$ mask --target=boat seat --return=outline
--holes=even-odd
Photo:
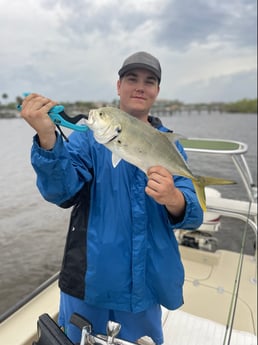
[[[184,147],[187,151],[192,152],[190,151],[202,153],[227,154],[241,154],[246,153],[248,149],[248,145],[244,143],[236,141],[230,140],[213,139],[207,138],[180,138],[180,142]]]
[[[181,310],[172,311],[162,308],[163,314],[164,344],[167,345],[208,345],[222,345],[224,339],[226,326],[213,321],[192,315]],[[230,345],[257,345],[257,337],[253,334],[246,332],[236,330],[232,330]]]

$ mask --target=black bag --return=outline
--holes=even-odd
[[[55,322],[49,315],[45,313],[40,316],[39,315],[39,319],[37,323],[38,331],[38,341],[32,343],[32,345],[74,345],[74,344],[65,334]]]

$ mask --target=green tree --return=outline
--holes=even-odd
[[[233,113],[257,113],[257,99],[244,99],[234,102],[225,104],[224,109],[225,111]]]
[[[3,93],[2,95],[2,99],[7,100],[8,96],[8,94],[7,93]]]

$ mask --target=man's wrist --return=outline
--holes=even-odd
[[[172,202],[169,204],[165,204],[166,208],[173,218],[174,217],[179,217],[181,218],[183,214],[184,216],[186,206],[186,202],[183,194],[180,190],[176,188],[175,191],[174,197],[172,198]]]
[[[55,145],[57,139],[55,130],[54,132],[53,132],[46,134],[38,134],[38,138],[40,147],[46,150],[52,150]]]

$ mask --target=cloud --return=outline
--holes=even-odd
[[[160,59],[163,71],[161,97],[172,98],[176,95],[182,99],[216,98],[219,94],[218,87],[225,83],[225,78],[232,76],[232,80],[243,74],[242,84],[246,87],[242,90],[243,96],[248,89],[252,95],[255,89],[254,84],[246,71],[256,69],[256,31],[257,25],[256,4],[255,0],[238,0],[234,2],[230,0],[197,0],[193,3],[189,0],[122,0],[97,0],[93,1],[83,0],[70,1],[66,0],[29,0],[17,1],[0,0],[1,46],[0,63],[2,67],[0,71],[0,93],[8,92],[10,100],[25,91],[38,91],[58,100],[111,100],[117,97],[116,90],[117,71],[126,57],[137,50],[149,51]],[[238,97],[242,91],[232,87],[220,94],[223,99]],[[202,87],[209,83],[209,93]],[[186,85],[196,85],[194,90]],[[200,95],[196,90],[202,90]]]
[[[122,2],[118,0],[108,1],[96,1],[78,0],[75,2],[64,0],[57,1],[47,0],[42,0],[41,5],[46,9],[50,11],[54,8],[58,13],[58,17],[60,28],[60,30],[69,33],[73,38],[78,35],[88,36],[96,34],[107,37],[117,34],[120,31],[129,32],[140,27],[148,18],[153,12],[150,7],[138,7],[135,1],[130,2],[126,1]],[[142,0],[142,5],[147,1]]]
[[[223,1],[201,0],[195,0],[194,3],[190,0],[183,0],[179,1],[167,1],[162,13],[161,12],[159,23],[162,25],[157,27],[157,32],[156,39],[160,44],[169,45],[174,49],[185,50],[194,43],[203,44],[212,41],[221,42],[238,46],[256,46],[257,38],[256,22],[257,20],[257,6],[255,0],[242,0],[235,2],[228,0]]]
[[[203,102],[204,100],[207,102],[219,102],[223,100],[225,102],[232,102],[240,99],[249,98],[257,98],[257,80],[256,78],[257,72],[256,68],[251,70],[243,71],[238,73],[227,75],[223,75],[205,80],[197,80],[191,83],[186,84],[179,87],[176,92],[175,96],[177,96],[180,100],[184,101],[183,96],[184,95],[192,95],[190,97],[188,96],[187,101],[191,103],[198,102]]]

